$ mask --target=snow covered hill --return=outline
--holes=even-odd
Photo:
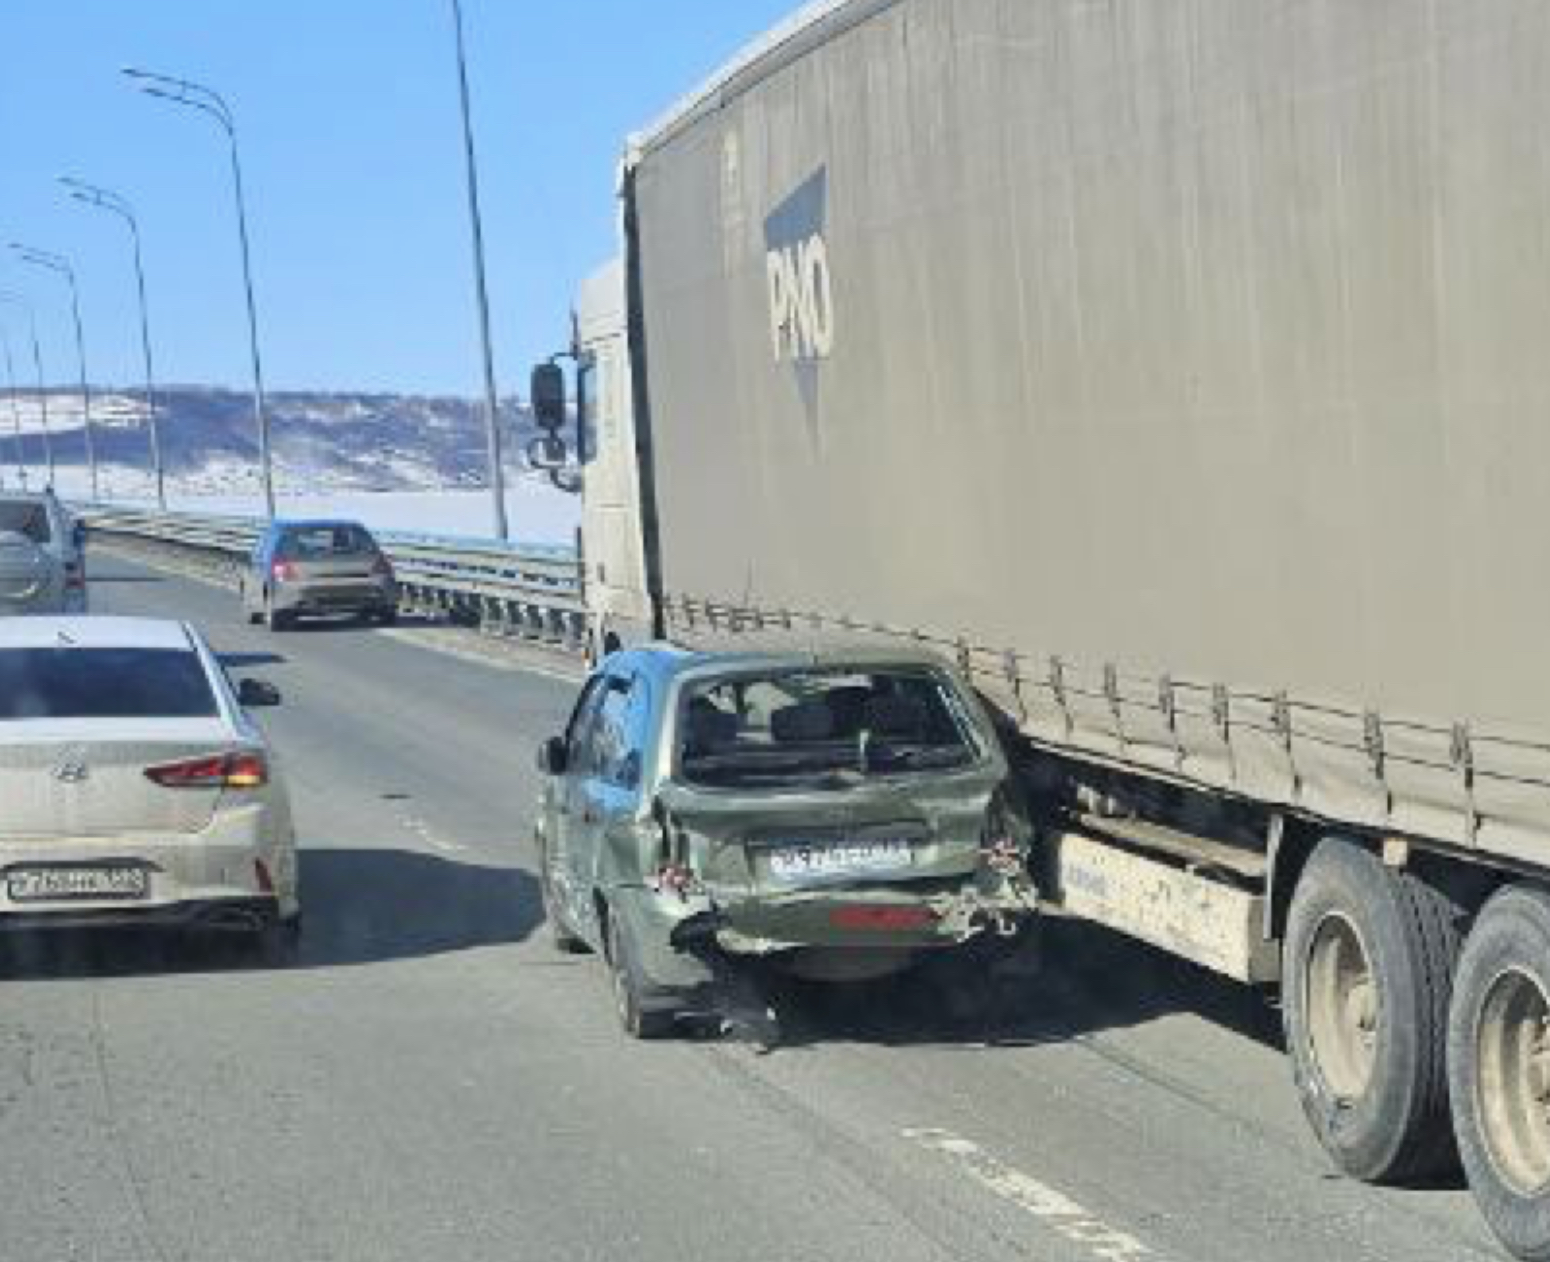
[[[470,488],[484,483],[485,441],[481,405],[465,398],[285,391],[268,396],[277,485],[284,491],[310,494],[337,491],[405,491]],[[157,395],[165,465],[174,483],[187,492],[215,495],[246,491],[255,485],[256,428],[249,394],[214,387],[166,386]],[[0,476],[24,463],[36,471],[44,466],[44,420],[57,466],[85,465],[85,445],[80,392],[54,387],[41,395],[22,389],[13,402],[0,390]],[[150,461],[143,395],[132,389],[105,387],[93,392],[92,413],[96,456],[109,482],[141,479]],[[523,470],[522,453],[535,431],[527,412],[508,400],[502,414],[507,464],[513,475]]]

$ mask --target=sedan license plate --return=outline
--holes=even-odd
[[[135,900],[145,898],[149,892],[147,872],[139,867],[71,867],[12,869],[6,875],[7,894],[12,903],[25,903],[82,900]]]
[[[913,857],[910,842],[902,840],[854,840],[841,842],[786,845],[772,850],[769,855],[770,871],[777,879],[791,880],[814,877],[852,875],[896,871],[910,866]]]

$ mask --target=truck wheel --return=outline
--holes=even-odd
[[[1495,895],[1483,910],[1464,948],[1454,989],[1448,1044],[1450,1085],[1455,1132],[1469,1184],[1484,1219],[1513,1256],[1535,1262],[1550,1260],[1550,894],[1517,886]]]
[[[617,1016],[625,1032],[633,1038],[644,1040],[662,1039],[673,1033],[674,1023],[673,1013],[648,1009],[645,1005],[647,986],[634,953],[634,944],[630,934],[621,927],[620,917],[609,913],[606,923],[605,935],[607,960]]]
[[[1283,992],[1285,1036],[1303,1109],[1323,1147],[1345,1173],[1366,1181],[1402,1182],[1456,1168],[1457,1156],[1450,1137],[1446,1069],[1447,1011],[1459,940],[1452,903],[1413,876],[1388,869],[1369,852],[1343,841],[1326,840],[1317,847],[1303,872],[1291,904],[1284,947]]]

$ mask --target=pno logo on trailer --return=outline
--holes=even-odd
[[[770,343],[775,363],[792,365],[810,424],[815,420],[818,364],[834,352],[836,341],[836,316],[833,284],[826,233],[827,169],[821,166],[765,218],[765,257]]]

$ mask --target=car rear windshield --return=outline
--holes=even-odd
[[[0,534],[11,533],[21,534],[36,544],[46,544],[52,541],[52,531],[49,514],[44,504],[38,501],[16,500],[0,500]]]
[[[319,560],[366,555],[377,552],[375,540],[364,528],[347,524],[299,528],[288,531],[282,536],[277,550],[279,558],[295,561]]]
[[[948,677],[925,668],[835,672],[814,669],[735,677],[695,684],[688,692],[682,716],[679,763],[683,777],[692,784],[727,788],[840,787],[874,777],[919,775],[968,766],[983,756],[982,741],[963,701]]]
[[[0,649],[0,720],[186,717],[212,717],[218,713],[217,703],[201,660],[193,651],[170,649],[95,648]]]

